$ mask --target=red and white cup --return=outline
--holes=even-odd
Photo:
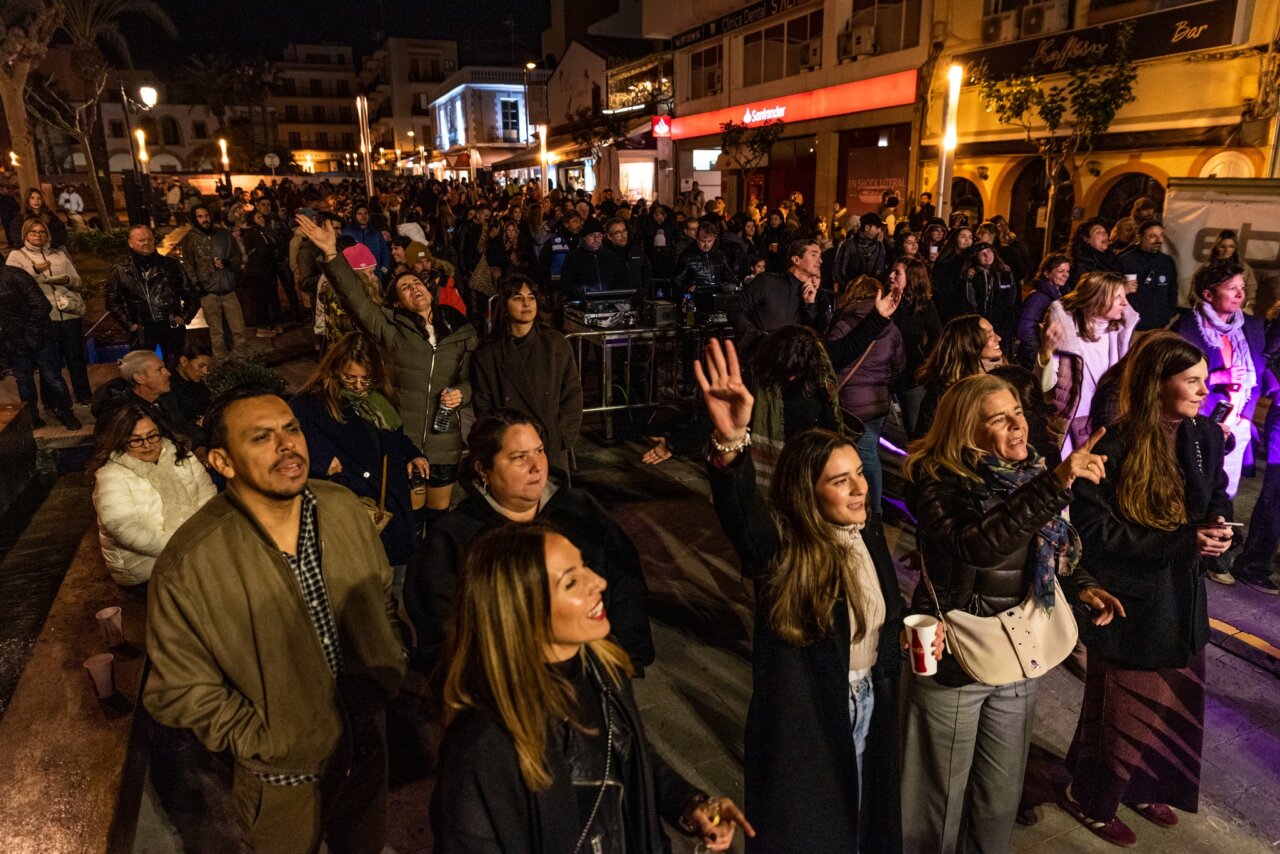
[[[110,698],[115,693],[113,661],[115,657],[107,652],[90,657],[83,665],[90,678],[96,697],[100,699]]]
[[[124,639],[122,620],[122,612],[120,607],[112,606],[96,612],[95,616],[103,634],[105,643],[109,647],[117,647],[124,643]]]
[[[922,614],[914,614],[905,618],[904,622],[908,635],[909,650],[913,672],[918,675],[930,676],[936,674],[938,663],[933,654],[933,645],[937,633],[939,622],[935,617]]]

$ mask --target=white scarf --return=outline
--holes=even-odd
[[[1238,394],[1239,399],[1248,400],[1257,384],[1257,378],[1251,351],[1244,329],[1244,312],[1236,311],[1225,323],[1208,304],[1202,303],[1192,312],[1200,333],[1208,346],[1221,351],[1224,341],[1229,342],[1232,349],[1232,362],[1244,364],[1246,378]],[[1224,368],[1230,368],[1233,366],[1225,363]],[[1233,400],[1238,396],[1233,394]]]

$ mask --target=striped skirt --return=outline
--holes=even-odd
[[[1119,804],[1164,803],[1184,811],[1195,812],[1198,808],[1204,723],[1205,659],[1203,649],[1194,655],[1185,669],[1135,670],[1091,654],[1081,715],[1066,763],[1073,777],[1072,794],[1089,817],[1104,822],[1114,817]]]

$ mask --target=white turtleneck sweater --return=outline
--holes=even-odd
[[[880,635],[886,617],[886,606],[874,563],[860,533],[861,525],[837,527],[837,538],[845,546],[851,568],[858,583],[862,609],[865,616],[866,630],[861,640],[851,641],[849,653],[849,670],[851,680],[865,676],[876,663]],[[850,603],[849,616],[852,637],[858,626],[853,608]]]

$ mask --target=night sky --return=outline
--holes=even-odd
[[[385,16],[387,34],[413,37],[458,39],[462,63],[513,63],[510,29],[501,23],[510,15],[515,24],[514,64],[540,57],[540,34],[550,21],[549,3],[542,0],[315,0],[157,0],[179,27],[177,43],[146,23],[128,27],[136,67],[163,70],[179,65],[192,53],[223,53],[239,56],[278,59],[288,41],[329,41],[352,44],[360,54],[375,44]]]

